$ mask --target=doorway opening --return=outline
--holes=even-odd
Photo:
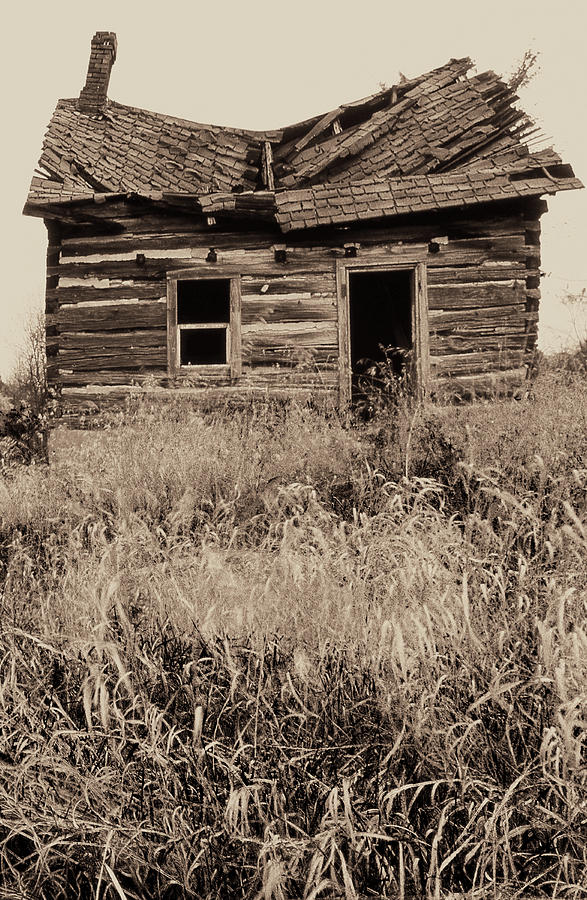
[[[391,377],[401,378],[408,374],[409,357],[413,347],[412,299],[414,270],[391,270],[380,269],[371,271],[349,272],[350,353],[353,400],[358,400],[372,389],[382,389]]]

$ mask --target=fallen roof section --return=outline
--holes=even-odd
[[[173,190],[188,193],[234,189],[253,190],[257,185],[263,141],[280,136],[278,132],[256,133],[189,122],[110,102],[103,116],[89,116],[79,112],[75,100],[60,100],[51,120],[38,166],[46,175],[33,178],[29,199],[73,199],[85,194],[154,190]]]

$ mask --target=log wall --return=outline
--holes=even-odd
[[[394,220],[393,226],[317,231],[287,237],[286,262],[276,262],[273,246],[284,245],[284,237],[271,226],[250,231],[172,214],[129,214],[125,208],[100,207],[105,224],[51,226],[47,265],[47,332],[50,382],[62,393],[64,406],[121,398],[134,383],[157,388],[197,391],[210,387],[219,392],[275,392],[295,396],[318,396],[338,402],[338,354],[336,261],[344,256],[344,243],[358,242],[358,259],[365,262],[392,258],[397,263],[413,243],[431,242],[426,261],[429,309],[430,388],[445,384],[474,387],[495,379],[516,382],[524,378],[536,344],[539,289],[539,218],[546,205],[539,201],[520,201],[517,206],[482,208],[475,212],[430,215],[423,219]],[[187,268],[220,277],[237,274],[241,277],[242,376],[232,385],[227,377],[183,375],[168,378],[166,326],[167,273]],[[217,262],[206,262],[210,246],[216,249]]]

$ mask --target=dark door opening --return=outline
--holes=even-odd
[[[380,270],[368,272],[350,272],[349,277],[350,343],[353,396],[362,395],[371,386],[381,386],[389,375],[400,376],[405,375],[408,355],[412,348],[412,284],[413,272],[409,270]]]

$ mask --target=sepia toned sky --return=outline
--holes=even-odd
[[[26,317],[43,304],[46,233],[42,220],[22,217],[21,213],[46,128],[57,99],[77,96],[85,81],[91,37],[99,29],[118,33],[118,53],[108,95],[119,102],[201,122],[268,130],[313,116],[397,82],[400,72],[410,78],[447,62],[452,57],[471,56],[480,72],[489,68],[507,76],[528,48],[540,53],[540,72],[521,94],[521,105],[541,125],[545,135],[583,181],[587,181],[587,52],[587,2],[583,0],[494,0],[486,4],[459,0],[399,2],[395,0],[262,0],[201,2],[185,0],[104,0],[96,4],[58,0],[48,4],[22,0],[5,11],[0,70],[3,99],[1,239],[4,288],[0,301],[0,376],[7,378],[14,363]],[[583,327],[561,300],[568,293],[587,289],[587,248],[585,244],[587,190],[564,193],[549,199],[549,211],[543,218],[542,299],[539,346],[548,351],[572,342],[576,329]]]

